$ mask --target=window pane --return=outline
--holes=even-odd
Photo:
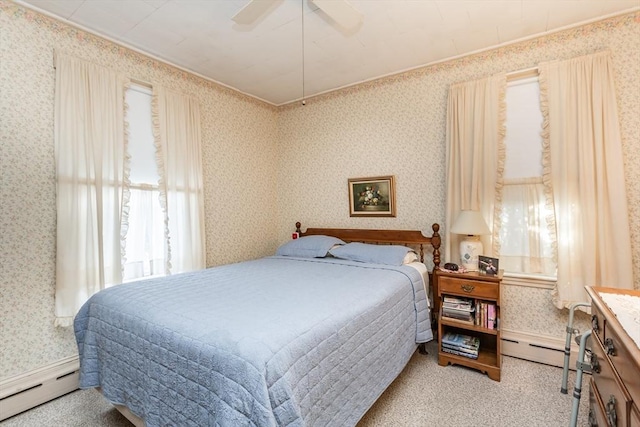
[[[151,107],[151,92],[143,87],[132,85],[125,95],[128,107],[126,117],[129,131],[128,146],[128,152],[131,158],[130,167],[130,193],[128,223],[128,228],[125,240],[125,250],[124,281],[130,281],[140,278],[167,274],[165,267],[165,231],[164,214],[160,205],[158,185],[159,177],[156,163],[155,146],[153,141]]]
[[[530,78],[509,83],[506,93],[507,112],[506,117],[506,133],[505,138],[506,152],[500,233],[499,231],[501,267],[507,272],[529,274],[556,275],[556,269],[552,256],[552,237],[549,233],[547,218],[554,212],[547,207],[542,180],[542,129],[543,119],[540,106],[539,82],[537,78]]]
[[[537,177],[542,176],[542,138],[541,134],[543,121],[540,105],[539,81],[535,78],[521,80],[509,84],[506,91],[506,102],[507,106],[506,117],[506,133],[505,137],[506,157],[504,177],[510,179]]]
[[[156,159],[155,148],[152,129],[151,112],[151,93],[143,87],[134,86],[126,92],[126,100],[128,107],[126,116],[129,127],[128,150],[131,157],[130,162],[130,179],[131,183],[157,185],[159,180]]]
[[[159,190],[131,189],[129,217],[129,226],[126,239],[126,262],[124,268],[124,281],[155,275],[165,275],[164,244],[164,216],[160,205]]]
[[[555,267],[552,256],[552,242],[547,223],[548,214],[552,214],[547,207],[544,193],[544,189],[541,179],[529,179],[510,183],[506,181],[503,188],[502,223],[500,233],[501,250],[500,254],[501,264],[505,271],[511,272],[550,275],[555,275]]]

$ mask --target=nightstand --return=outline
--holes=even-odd
[[[435,277],[434,298],[437,302],[434,306],[438,311],[438,363],[442,366],[453,364],[461,365],[476,369],[486,373],[493,380],[500,381],[501,367],[501,358],[500,305],[501,284],[503,273],[502,269],[497,275],[487,275],[476,272],[462,273],[451,273],[438,270],[434,273]],[[465,351],[450,351],[456,347],[445,343],[447,351],[443,351],[443,338],[449,337],[453,334],[470,337],[475,341],[479,341],[479,348],[472,354],[473,358]],[[469,313],[469,318],[455,318],[456,309],[445,309],[445,297],[450,306],[459,300],[462,305],[469,303],[474,310]]]

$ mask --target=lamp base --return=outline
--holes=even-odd
[[[479,256],[483,251],[483,246],[479,236],[475,236],[467,235],[460,243],[460,254],[461,264],[464,269],[468,271],[477,271],[479,270],[478,266]]]

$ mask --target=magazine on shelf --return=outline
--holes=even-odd
[[[454,317],[447,316],[443,314],[442,318],[453,322],[458,322],[462,324],[475,326],[475,321],[473,317],[466,319],[462,319]]]
[[[479,355],[475,355],[467,353],[466,353],[449,348],[443,347],[442,350],[444,352],[449,353],[468,358],[473,359],[477,359]]]
[[[449,316],[443,313],[442,317],[445,319],[462,322],[466,324],[472,325],[476,326],[474,324],[474,320],[472,316],[463,317],[461,316]]]
[[[477,350],[480,345],[480,341],[478,337],[472,336],[456,333],[451,332],[447,332],[443,335],[442,340],[443,344],[448,344],[449,346],[453,346],[462,348],[466,348],[472,350]]]
[[[467,316],[471,315],[474,311],[474,309],[466,310],[462,310],[443,306],[443,311],[447,312],[448,313],[455,314],[463,316]]]
[[[460,308],[442,305],[443,309],[447,311],[447,312],[456,313],[467,315],[471,314],[475,311],[475,307]]]
[[[445,349],[453,350],[466,354],[473,356],[477,356],[478,354],[478,350],[473,350],[461,347],[454,346],[444,343],[442,343],[442,348]]]
[[[464,305],[470,305],[474,302],[473,301],[472,299],[464,298],[452,298],[444,296],[443,303],[449,304]]]
[[[441,305],[449,311],[455,312],[468,313],[475,311],[475,307],[471,306],[464,307],[462,306],[453,306],[445,304]]]
[[[443,305],[449,304],[454,305],[469,306],[473,304],[473,300],[468,298],[460,298],[456,297],[444,296],[443,301]]]

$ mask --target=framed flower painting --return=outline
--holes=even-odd
[[[360,178],[348,179],[349,190],[350,212],[351,217],[396,217],[395,189],[394,176],[380,176],[382,177]]]

